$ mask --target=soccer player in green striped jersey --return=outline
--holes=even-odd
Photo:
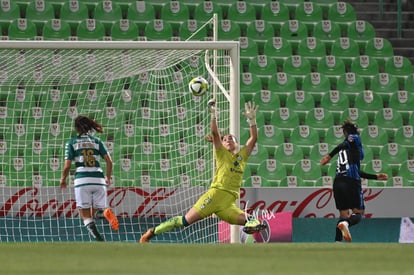
[[[96,219],[107,219],[113,230],[119,230],[119,224],[117,218],[111,209],[107,207],[107,186],[111,184],[111,176],[113,163],[105,145],[99,138],[93,135],[94,131],[101,133],[104,131],[102,125],[86,116],[78,116],[73,123],[78,136],[72,138],[66,143],[65,150],[65,160],[60,183],[61,188],[67,188],[67,179],[73,161],[76,166],[74,183],[76,204],[84,224],[90,234],[98,241],[104,241],[104,239],[97,229],[95,222]],[[102,157],[106,162],[106,178],[104,175],[103,170],[99,164]]]

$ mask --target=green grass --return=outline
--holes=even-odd
[[[414,245],[406,244],[362,243],[283,243],[261,244],[161,244],[111,243],[0,243],[0,274],[169,274],[217,274],[221,275],[234,274],[373,274],[413,274]]]

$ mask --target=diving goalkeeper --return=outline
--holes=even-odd
[[[178,227],[185,227],[214,214],[222,220],[235,225],[244,225],[243,231],[250,234],[264,230],[266,226],[254,217],[246,213],[236,206],[236,201],[239,197],[240,189],[242,182],[246,163],[254,147],[257,140],[258,134],[256,123],[256,113],[258,106],[251,102],[245,103],[245,112],[242,113],[246,117],[250,127],[250,136],[243,148],[239,150],[238,142],[233,135],[229,134],[221,136],[219,132],[216,119],[216,110],[214,100],[210,100],[208,105],[211,112],[211,123],[210,121],[211,134],[210,138],[214,146],[216,158],[216,172],[210,187],[198,200],[190,210],[185,215],[173,217],[157,226],[149,229],[146,233],[141,236],[140,243],[144,243],[148,242],[153,238],[158,235]]]

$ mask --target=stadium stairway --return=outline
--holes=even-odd
[[[401,37],[398,37],[397,27],[398,25],[398,21],[397,1],[393,0],[366,0],[362,1],[358,0],[350,0],[348,1],[355,9],[358,20],[364,20],[370,22],[375,28],[376,33],[378,37],[382,37],[388,39],[392,44],[394,49],[395,55],[401,55],[409,58],[414,65],[414,53],[412,50],[412,46],[414,42],[414,1],[408,0],[401,0],[402,6],[402,13],[401,18],[402,22]],[[382,12],[382,16],[381,13],[380,1],[383,3]]]

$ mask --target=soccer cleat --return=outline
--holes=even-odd
[[[243,231],[247,234],[253,234],[257,232],[260,232],[267,228],[267,225],[264,223],[260,223],[260,221],[256,219],[253,219],[247,222],[246,223],[243,229]]]
[[[342,235],[346,242],[351,242],[352,240],[351,234],[350,234],[348,222],[344,221],[338,223],[337,227],[342,233]]]
[[[142,235],[139,242],[142,243],[148,243],[150,240],[151,239],[155,236],[154,232],[154,228],[149,228],[151,229],[148,229],[146,233]]]
[[[119,228],[119,224],[118,220],[116,216],[110,208],[106,208],[104,212],[104,216],[109,223],[112,229],[114,230],[118,230]]]

